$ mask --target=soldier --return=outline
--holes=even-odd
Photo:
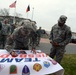
[[[1,35],[2,39],[2,43],[3,49],[6,43],[7,39],[11,32],[10,24],[8,24],[8,19],[4,19],[3,23],[2,24]]]
[[[5,47],[10,53],[10,49],[9,48],[13,49],[13,48],[17,50],[29,50],[29,40],[31,33],[30,35],[31,31],[35,31],[34,30],[31,24],[30,20],[24,20],[24,24],[21,26],[15,29],[14,31],[8,39],[8,40],[7,42]],[[13,44],[14,42],[14,46],[12,46]]]
[[[67,19],[68,18],[64,15],[61,15],[58,21],[58,23],[53,26],[52,29],[50,33],[50,42],[52,45],[51,52],[50,53],[50,57],[53,58],[55,57],[53,56],[56,56],[56,60],[59,64],[60,63],[63,57],[65,50],[66,45],[70,42],[72,34],[70,28],[70,27],[65,24]]]
[[[37,35],[37,46],[39,46],[41,37],[42,31],[40,26],[39,29],[36,31]]]
[[[37,35],[37,46],[39,46],[41,38],[45,33],[48,37],[48,35],[47,32],[43,29],[41,28],[43,27],[38,27],[40,28],[36,31]]]

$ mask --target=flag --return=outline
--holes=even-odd
[[[26,10],[26,12],[30,11],[30,7],[29,4]]]
[[[10,5],[8,6],[11,8],[15,8],[16,6],[16,1]]]

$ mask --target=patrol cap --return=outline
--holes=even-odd
[[[61,23],[64,23],[67,19],[68,18],[64,15],[61,15],[58,21]]]
[[[21,26],[28,25],[26,24],[32,22],[28,19],[24,19],[26,20],[22,20],[19,22],[19,26]]]
[[[22,20],[23,24],[24,22],[23,27],[25,28],[34,30],[33,26],[32,25],[31,20],[27,19],[26,20]]]

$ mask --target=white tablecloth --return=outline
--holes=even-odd
[[[44,53],[43,54],[40,50],[36,50],[37,52],[38,53],[34,54],[30,51],[32,50],[28,50],[24,51],[27,53],[25,54],[20,54],[20,51],[16,51],[19,53],[17,57],[12,57],[6,50],[2,50],[1,48],[0,53],[0,75],[43,75],[55,73],[55,75],[63,75],[64,74],[64,70],[62,66],[55,61]]]

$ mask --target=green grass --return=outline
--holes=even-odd
[[[64,55],[64,57],[61,63],[61,64],[64,69],[65,70],[64,75],[76,75],[76,54],[68,54]]]
[[[61,63],[61,65],[64,69],[65,70],[64,75],[76,75],[76,54],[65,54],[63,59]],[[49,75],[51,75],[50,73]]]

